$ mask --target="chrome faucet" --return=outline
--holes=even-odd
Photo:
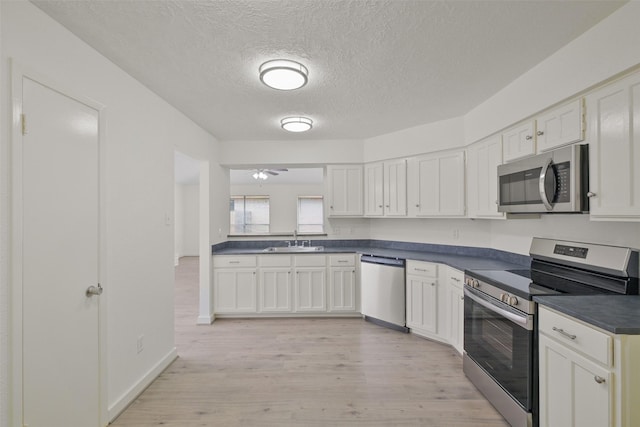
[[[298,246],[298,242],[297,229],[294,229],[293,235],[294,239],[294,246]]]

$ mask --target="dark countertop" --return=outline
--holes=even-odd
[[[313,246],[324,246],[324,251],[300,253],[277,253],[290,255],[346,253],[353,253],[374,255],[401,259],[433,262],[448,265],[459,270],[472,269],[486,270],[528,268],[530,259],[526,256],[485,248],[476,248],[441,245],[420,244],[404,242],[368,241],[326,241],[318,240],[313,242]],[[277,252],[264,252],[263,249],[270,246],[283,246],[282,242],[276,245],[271,242],[255,242],[251,245],[244,242],[241,246],[252,246],[254,247],[234,247],[234,242],[227,242],[231,244],[215,247],[211,250],[213,255],[231,255],[250,254],[271,255]]]
[[[640,295],[604,295],[570,296],[559,295],[557,296],[537,296],[533,299],[538,303],[612,333],[626,335],[640,335]]]

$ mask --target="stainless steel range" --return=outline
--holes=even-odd
[[[635,249],[601,245],[534,238],[530,250],[532,259],[531,268],[526,270],[465,270],[465,302],[464,349],[463,369],[467,376],[512,426],[537,426],[537,327],[535,295],[638,294],[639,253]]]

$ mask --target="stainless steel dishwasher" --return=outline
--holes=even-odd
[[[390,258],[370,255],[361,255],[361,300],[362,313],[367,321],[383,326],[405,332],[410,332],[406,327],[405,304],[405,259]]]

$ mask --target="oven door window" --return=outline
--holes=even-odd
[[[533,371],[533,331],[528,330],[493,311],[488,309],[469,298],[465,298],[464,348],[468,355],[490,375],[526,409],[531,410],[532,379]]]

